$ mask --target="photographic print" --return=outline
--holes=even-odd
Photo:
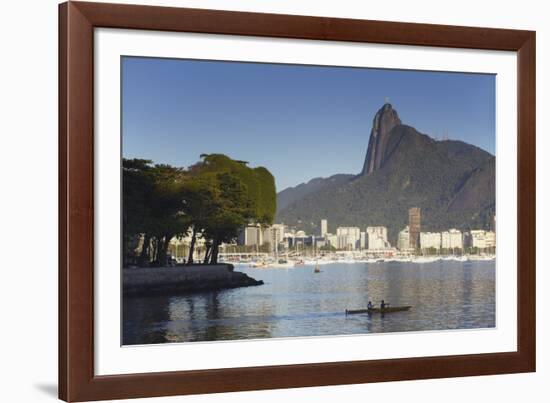
[[[470,73],[133,57],[121,57],[122,169],[122,345],[129,345],[368,334],[375,333],[495,328],[496,235],[495,166],[495,75]]]

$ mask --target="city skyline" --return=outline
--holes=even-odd
[[[495,140],[495,76],[476,74],[404,71],[359,68],[304,66],[123,57],[122,62],[123,103],[122,109],[123,157],[128,158],[146,158],[157,162],[186,167],[198,161],[201,153],[223,152],[233,158],[249,161],[250,166],[265,166],[275,175],[277,191],[306,182],[316,177],[325,177],[340,173],[359,173],[363,163],[374,114],[387,99],[396,107],[403,122],[416,128],[421,132],[440,139],[444,136],[473,144],[494,154]]]
[[[257,224],[250,224],[244,227],[235,244],[226,244],[222,246],[224,250],[235,245],[254,247],[268,246],[270,252],[282,251],[297,247],[325,248],[329,246],[333,248],[332,251],[364,251],[383,255],[392,254],[398,251],[402,253],[410,253],[420,250],[450,250],[454,252],[468,247],[472,247],[484,250],[494,248],[496,244],[496,235],[493,230],[477,229],[462,231],[455,228],[450,228],[440,231],[424,231],[418,232],[418,240],[412,243],[408,225],[400,231],[395,242],[388,240],[387,227],[383,225],[362,227],[356,226],[343,226],[337,225],[333,233],[322,230],[320,235],[289,227],[283,223],[275,223],[271,225],[264,226]],[[321,228],[327,223],[327,219],[321,219]],[[180,243],[185,243],[187,238],[183,238]]]

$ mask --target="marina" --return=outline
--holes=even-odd
[[[353,264],[362,263],[366,264],[387,263],[393,262],[419,264],[432,263],[440,261],[470,262],[485,261],[494,261],[496,256],[492,254],[474,255],[452,255],[430,256],[414,256],[410,255],[406,256],[384,257],[370,257],[365,254],[335,253],[309,257],[299,256],[291,258],[281,258],[268,254],[220,254],[220,262],[231,263],[237,267],[266,268],[292,268],[304,265],[314,266],[318,265],[339,264]]]

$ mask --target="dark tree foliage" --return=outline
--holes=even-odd
[[[166,165],[154,165],[152,161],[139,159],[123,159],[123,247],[124,265],[133,264],[143,266],[151,265],[160,266],[167,264],[167,253],[170,240],[174,237],[191,236],[190,249],[187,263],[192,265],[196,241],[199,236],[205,239],[206,249],[204,263],[217,263],[220,244],[235,241],[243,225],[253,222],[269,225],[273,220],[276,208],[276,196],[273,176],[264,168],[249,168],[244,161],[236,161],[222,154],[202,155],[202,160],[187,170]]]
[[[135,159],[129,160],[123,159],[123,260],[124,265],[132,264],[143,265],[162,265],[166,263],[166,256],[169,241],[173,236],[186,234],[189,225],[188,219],[182,212],[181,203],[186,174],[183,170],[166,165],[153,165],[150,160]],[[140,255],[136,256],[136,250],[141,246]]]
[[[247,167],[247,163],[243,161],[236,161],[222,154],[201,154],[202,161],[191,168],[191,172],[199,171],[201,174],[208,175],[206,174],[230,173],[236,176],[246,188],[247,193],[251,201],[255,219],[261,224],[267,224],[272,223],[276,210],[276,194],[274,178],[270,172],[264,167],[251,168]]]

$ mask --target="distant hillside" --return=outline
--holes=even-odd
[[[347,182],[356,175],[342,174],[338,174],[327,178],[315,178],[306,183],[303,183],[294,187],[287,188],[277,194],[277,209],[281,210],[309,194],[320,190],[329,186],[340,185]]]
[[[392,106],[387,104],[376,114],[363,171],[357,176],[338,175],[325,179],[318,178],[306,184],[283,190],[278,196],[277,221],[318,234],[321,218],[329,219],[329,231],[334,232],[337,226],[358,226],[362,228],[371,225],[384,225],[388,227],[388,236],[391,243],[395,244],[398,231],[407,224],[409,207],[418,207],[422,208],[422,229],[426,231],[439,231],[453,227],[461,229],[490,227],[495,211],[495,157],[475,146],[459,141],[438,141],[418,132],[412,127],[402,124]]]
[[[460,185],[453,199],[449,204],[448,211],[458,211],[467,209],[474,210],[487,211],[494,210],[495,199],[481,197],[479,196],[487,193],[495,195],[495,160],[493,158],[472,171],[464,180]]]

